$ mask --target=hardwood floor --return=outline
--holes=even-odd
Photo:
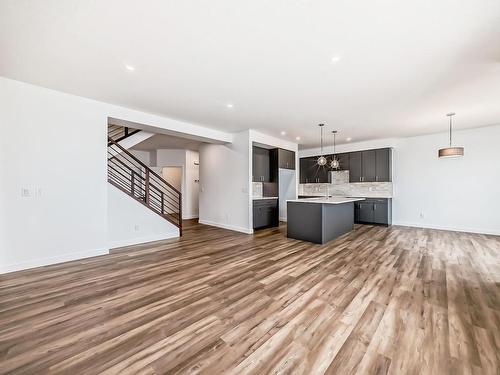
[[[355,231],[325,245],[317,245],[285,238],[285,228],[263,230],[252,236],[191,223],[186,224],[183,238],[129,248],[104,256],[0,276],[0,373],[134,374],[139,373],[265,374],[270,373],[333,374],[497,374],[500,369],[500,237],[401,227],[358,226]]]

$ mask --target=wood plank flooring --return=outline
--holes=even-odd
[[[325,245],[317,245],[285,238],[286,227],[263,230],[252,236],[189,222],[182,238],[128,248],[108,255],[0,276],[0,373],[36,374],[53,373],[78,374],[160,374],[164,373],[241,374],[500,374],[500,237],[401,227],[357,226],[355,231]]]

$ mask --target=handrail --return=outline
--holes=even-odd
[[[182,193],[174,187],[158,174],[131,153],[112,138],[108,136],[108,181],[113,185],[178,227],[180,235],[182,235]]]
[[[149,170],[152,175],[160,179],[160,181],[165,183],[165,184],[176,192],[180,194],[182,193],[179,191],[169,183],[163,178],[151,169],[127,150],[118,143],[112,139],[108,138],[109,142],[110,142],[118,147],[123,152],[130,157],[139,164],[146,169]]]
[[[113,124],[109,124],[108,127],[108,138],[114,139],[117,142],[119,142],[141,131],[140,129],[136,129]]]

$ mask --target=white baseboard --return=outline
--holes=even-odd
[[[92,257],[105,255],[109,254],[108,248],[100,248],[96,249],[76,252],[63,254],[56,256],[49,257],[43,258],[22,262],[12,264],[2,265],[0,267],[0,274],[18,271],[50,265]]]
[[[281,217],[280,216],[279,221],[283,222],[287,222],[287,218],[285,217]]]
[[[493,235],[500,235],[500,230],[488,229],[466,228],[450,226],[445,226],[429,224],[425,223],[413,222],[398,222],[396,221],[391,224],[401,226],[421,228],[441,230],[470,233],[482,234]]]
[[[108,242],[108,246],[110,250],[112,249],[129,246],[146,243],[151,242],[164,240],[179,237],[179,232],[178,230],[174,232],[165,233],[158,235],[140,237],[122,240]]]
[[[198,218],[200,216],[197,213],[195,214],[184,214],[182,215],[183,220],[192,219]]]
[[[252,234],[254,233],[253,229],[251,229],[225,224],[219,223],[200,219],[199,222],[201,224],[218,227],[221,228],[235,231],[240,232],[247,234]]]

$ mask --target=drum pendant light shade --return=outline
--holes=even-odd
[[[462,147],[452,147],[452,117],[456,114],[454,113],[447,113],[449,114],[445,115],[449,117],[449,147],[439,149],[438,153],[438,157],[441,158],[462,157],[464,154],[464,148]]]
[[[464,148],[462,147],[449,147],[447,148],[439,149],[438,154],[439,158],[448,157],[460,157],[464,155]]]

